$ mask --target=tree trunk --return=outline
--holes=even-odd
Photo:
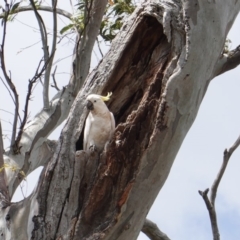
[[[166,181],[176,155],[195,118],[210,81],[215,77],[226,62],[222,53],[226,37],[240,8],[240,1],[233,0],[205,1],[179,1],[175,0],[157,1],[152,0],[142,4],[125,23],[112,44],[110,50],[95,70],[89,75],[72,106],[67,122],[64,127],[52,158],[44,169],[39,180],[38,186],[31,196],[19,203],[10,205],[2,211],[1,239],[95,239],[117,240],[136,239],[141,229],[146,216],[157,195]],[[117,125],[113,139],[104,153],[99,156],[94,152],[81,151],[82,131],[87,113],[84,100],[89,93],[106,93],[111,91],[113,95],[108,107],[114,114]],[[52,156],[51,151],[47,151],[46,156]]]

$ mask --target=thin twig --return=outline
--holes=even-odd
[[[212,185],[210,195],[210,201],[209,199],[207,193],[208,195],[209,188],[204,191],[199,191],[199,193],[202,197],[205,203],[209,213],[212,228],[213,238],[215,240],[219,240],[220,236],[218,228],[216,211],[215,207],[215,203],[218,187],[223,176],[230,158],[233,153],[237,148],[240,144],[240,135],[237,140],[235,142],[229,149],[225,149],[223,156],[223,161],[219,171]]]
[[[21,49],[21,50],[17,52],[17,54],[21,53],[23,51],[36,45],[42,41],[40,40],[38,41],[37,42],[30,45],[26,47],[22,48]]]
[[[161,231],[155,223],[147,219],[146,218],[144,224],[142,228],[142,232],[148,236],[150,238],[148,239],[155,240],[170,240],[170,239],[166,234]]]
[[[5,78],[7,83],[13,94],[14,98],[15,109],[14,116],[12,133],[11,140],[11,149],[13,146],[15,141],[17,125],[17,121],[19,113],[19,103],[18,94],[16,88],[11,79],[11,77],[7,74],[5,62],[5,55],[4,51],[6,35],[7,21],[9,14],[9,5],[6,0],[5,1],[5,18],[3,21],[3,34],[1,47],[0,52],[1,67]]]
[[[18,13],[28,11],[33,11],[33,7],[30,5],[28,6],[24,6],[16,8],[15,10],[10,12],[9,15],[17,14]],[[56,10],[57,14],[61,15],[71,20],[72,14],[62,9],[56,8]],[[39,7],[38,5],[38,10],[42,11],[53,12],[52,7],[46,6],[44,6],[40,5]],[[1,13],[3,14],[0,14],[0,19],[5,17],[5,13]]]
[[[103,55],[100,45],[98,38],[98,36],[96,39],[99,51],[103,59]]]
[[[56,66],[53,73],[52,72],[53,84],[50,86],[54,87],[57,91],[60,91],[59,87],[57,85],[56,78],[55,80],[55,75],[57,68],[57,66]]]
[[[2,111],[8,113],[12,115],[15,115],[13,113],[3,109],[0,109],[0,111]]]
[[[30,81],[29,79],[28,90],[26,97],[24,111],[23,110],[24,114],[23,119],[19,128],[18,136],[17,137],[14,145],[14,149],[15,153],[19,153],[21,146],[19,146],[19,142],[20,142],[23,131],[25,126],[27,122],[28,116],[28,110],[29,102],[31,97],[32,91],[34,85],[41,76],[45,70],[48,64],[48,61],[44,63],[44,64],[40,71],[39,71],[41,64],[43,60],[41,60],[32,79]]]
[[[8,86],[0,76],[0,78],[3,84],[9,93],[10,97],[11,97],[14,104],[15,104],[15,101],[14,96],[13,96],[11,91]],[[13,113],[13,115],[14,115],[14,114]]]
[[[73,14],[74,12],[74,7],[72,1],[71,0],[69,1],[72,9]]]

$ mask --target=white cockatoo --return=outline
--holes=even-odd
[[[115,129],[115,122],[113,114],[109,110],[104,101],[108,101],[109,100],[112,93],[108,93],[108,95],[104,97],[104,96],[99,95],[95,94],[91,94],[86,98],[87,102],[87,108],[90,110],[87,118],[85,123],[84,136],[84,150],[87,150],[91,148],[95,149],[99,152],[102,152],[105,146],[110,140],[111,139]]]

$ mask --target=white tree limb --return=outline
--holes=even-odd
[[[93,5],[96,8],[92,9],[90,20],[86,28],[86,35],[87,33],[86,41],[83,43],[85,48],[83,52],[78,51],[81,45],[81,40],[75,49],[78,53],[78,58],[76,59],[76,53],[73,67],[73,74],[70,80],[69,85],[57,93],[53,98],[49,105],[49,109],[47,111],[43,109],[26,125],[19,143],[20,153],[16,155],[7,152],[4,157],[4,161],[16,167],[20,171],[14,172],[8,169],[6,170],[8,189],[11,197],[22,178],[22,176],[18,174],[22,169],[26,175],[27,175],[35,169],[43,164],[41,156],[41,152],[44,152],[43,156],[49,161],[49,152],[45,150],[46,148],[44,143],[48,137],[66,118],[70,110],[70,108],[75,97],[87,75],[89,70],[92,50],[98,31],[107,1],[105,0],[98,4],[94,1],[97,6]],[[74,71],[76,67],[79,69],[78,72]],[[82,67],[83,73],[80,72]],[[92,29],[90,32],[89,28]],[[98,11],[94,10],[98,9]]]
[[[44,77],[43,92],[43,104],[45,109],[48,110],[49,108],[49,93],[50,77],[52,66],[53,61],[56,49],[57,37],[57,14],[56,10],[57,0],[52,0],[52,7],[53,13],[52,11],[53,21],[53,33],[52,46],[50,56],[47,57],[49,58],[45,60],[45,64],[48,60],[48,62]]]
[[[92,50],[96,40],[97,36],[98,35],[102,17],[104,13],[107,4],[107,0],[102,0],[100,5],[98,1],[92,0],[89,3],[88,9],[86,10],[85,17],[86,19],[84,28],[83,33],[78,34],[80,38],[81,36],[81,42],[79,38],[77,41],[77,46],[79,45],[78,49],[76,52],[75,60],[73,62],[73,68],[74,72],[72,73],[77,77],[77,81],[78,87],[75,89],[80,89],[82,86],[89,72],[90,67],[91,57]],[[78,91],[74,91],[74,95],[78,93]],[[75,62],[76,61],[80,64],[76,64]]]
[[[48,38],[46,29],[45,24],[41,16],[38,12],[36,5],[35,7],[35,2],[32,0],[30,0],[36,19],[38,23],[40,32],[42,45],[43,55],[44,62],[46,66],[46,70],[44,75],[43,92],[43,105],[45,110],[49,110],[49,89],[50,73],[52,65],[54,55],[55,51],[55,47],[52,51],[51,56],[49,53]],[[53,12],[53,22],[54,26],[53,33],[53,47],[54,45],[54,41],[56,46],[56,10],[55,12],[56,5],[52,4]]]
[[[25,6],[19,7],[9,13],[10,15],[15,14],[22,12],[29,11],[33,11],[33,8],[30,4],[29,6]],[[71,20],[72,14],[62,9],[56,8],[56,10],[57,14],[61,15],[69,19],[70,20]],[[51,12],[52,13],[53,11],[52,7],[40,5],[39,7],[38,5],[38,10],[43,11]],[[5,13],[1,13],[3,14],[0,14],[0,19],[5,17]]]

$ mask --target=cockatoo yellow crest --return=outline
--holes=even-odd
[[[85,123],[84,136],[84,150],[87,150],[91,148],[95,149],[99,152],[102,152],[105,146],[110,140],[111,139],[115,129],[115,122],[113,114],[109,110],[104,102],[109,100],[112,94],[113,93],[108,93],[107,96],[103,96],[95,94],[91,94],[86,98],[87,102],[87,107],[90,111],[87,118]]]

